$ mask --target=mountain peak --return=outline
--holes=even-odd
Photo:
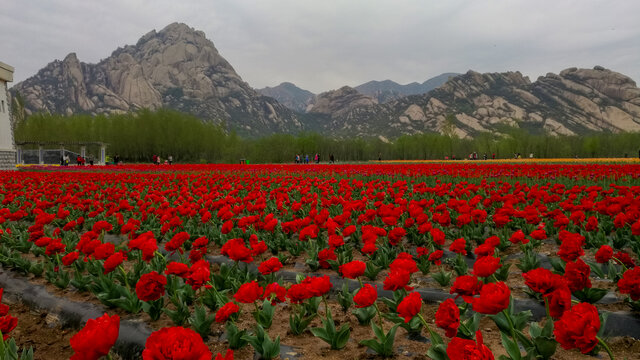
[[[171,23],[158,32],[153,30],[142,36],[136,45],[127,45],[114,51],[111,56],[95,64],[81,63],[73,52],[62,61],[52,62],[36,75],[12,87],[13,92],[19,91],[25,98],[25,107],[28,112],[42,111],[67,114],[80,113],[114,113],[145,108],[169,107],[194,114],[207,121],[228,123],[241,134],[252,135],[283,131],[296,131],[300,126],[292,112],[272,99],[262,97],[245,83],[202,31],[196,30],[183,23]]]
[[[276,99],[278,102],[291,109],[300,112],[305,112],[307,108],[314,96],[312,92],[302,89],[290,82],[283,82],[274,87],[266,87],[262,89],[257,89],[257,91],[263,95]]]
[[[70,52],[63,60],[63,62],[78,62],[78,60],[77,56],[75,52]]]
[[[315,97],[314,102],[308,109],[308,112],[329,115],[333,117],[339,117],[357,108],[365,108],[377,105],[377,100],[369,96],[361,94],[354,88],[348,86],[344,86],[339,89],[326,92],[320,94]]]
[[[459,75],[455,73],[445,73],[429,79],[422,83],[414,82],[404,85],[402,85],[391,80],[375,81],[369,81],[354,88],[361,93],[376,98],[379,103],[386,103],[390,101],[398,99],[405,96],[423,94],[432,90],[443,84],[452,76]]]
[[[159,32],[158,35],[166,37],[175,39],[190,38],[201,38],[206,40],[206,36],[204,32],[195,29],[183,23],[174,22],[174,23],[168,25]]]
[[[193,28],[184,23],[176,22],[174,22],[164,27],[160,32],[162,33],[175,32],[179,33],[186,32],[195,32],[197,31]]]

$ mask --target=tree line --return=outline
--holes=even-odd
[[[108,143],[108,152],[111,156],[118,155],[126,162],[148,162],[154,154],[164,159],[170,155],[178,162],[200,162],[205,163],[220,162],[233,163],[245,158],[252,163],[272,163],[293,162],[296,154],[312,156],[319,152],[322,161],[327,161],[331,153],[339,161],[396,160],[419,160],[453,158],[467,158],[470,153],[477,152],[479,160],[486,154],[488,158],[513,158],[516,153],[527,158],[531,153],[535,158],[598,157],[638,157],[640,149],[640,133],[595,133],[583,136],[555,136],[529,133],[522,129],[512,128],[504,135],[497,136],[489,133],[482,133],[471,139],[460,139],[456,137],[430,133],[402,136],[390,141],[384,141],[376,137],[364,138],[335,138],[316,133],[276,134],[253,139],[240,137],[232,131],[228,131],[221,125],[205,122],[194,116],[169,109],[160,109],[155,111],[143,110],[131,113],[93,116],[82,114],[68,116],[53,114],[36,114],[19,119],[15,124],[15,142],[34,141],[87,142],[91,141]],[[69,146],[70,150],[80,151]]]

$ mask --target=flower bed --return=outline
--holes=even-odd
[[[254,353],[263,358],[338,358],[347,355],[444,359],[481,358],[577,358],[600,352],[632,358],[639,345],[640,271],[636,266],[640,233],[640,187],[633,185],[640,171],[639,165],[466,164],[301,166],[134,166],[86,169],[80,172],[0,172],[0,263],[10,279],[20,272],[61,299],[82,296],[93,309],[65,326],[77,329],[88,323],[70,342],[78,357],[95,350],[88,348],[92,336],[108,339],[92,357],[105,356],[111,347],[124,358],[140,357],[150,359],[176,357],[172,341],[184,341],[202,358],[250,358]],[[128,345],[114,340],[125,331],[135,331],[129,324],[139,324],[137,339]],[[102,334],[100,321],[112,327],[116,333]]]

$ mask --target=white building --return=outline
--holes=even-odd
[[[16,157],[11,121],[11,108],[9,100],[7,83],[12,82],[13,80],[13,76],[14,68],[4,63],[0,62],[0,170],[15,169]]]

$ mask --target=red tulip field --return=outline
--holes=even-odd
[[[459,163],[335,165],[144,165],[62,168],[39,167],[0,173],[0,329],[2,336],[0,359],[342,359],[640,359],[640,239],[640,165],[595,163]]]

